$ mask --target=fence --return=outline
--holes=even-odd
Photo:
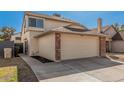
[[[4,56],[4,48],[12,48],[12,55],[14,55],[14,42],[12,41],[1,41],[0,44],[0,58],[3,58]]]

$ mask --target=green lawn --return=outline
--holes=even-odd
[[[0,39],[0,42],[5,41],[2,39]]]
[[[17,82],[18,81],[17,76],[17,67],[15,66],[11,66],[7,67],[0,67],[0,82]]]

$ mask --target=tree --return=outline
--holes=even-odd
[[[5,26],[7,27],[2,27],[0,30],[1,34],[2,32],[2,37],[0,38],[3,38],[5,40],[10,40],[11,36],[12,35],[13,35],[16,30],[12,27],[9,27]]]
[[[114,27],[116,31],[119,31],[119,24],[118,23],[114,23],[112,26]]]
[[[124,25],[121,25],[121,31],[124,31]]]

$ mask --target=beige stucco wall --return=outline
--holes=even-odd
[[[40,31],[54,29],[55,28],[67,25],[71,24],[69,22],[65,22],[61,21],[53,20],[40,17],[28,16],[26,19],[27,22],[26,23],[28,22],[28,18],[42,19],[44,23],[44,28],[38,28],[32,27],[28,27],[28,26],[27,24],[27,29],[30,30],[40,30],[38,31],[42,30]]]
[[[16,40],[16,36],[11,36],[11,41],[14,41],[14,43],[21,43],[21,40]]]
[[[124,41],[112,41],[112,52],[124,52]]]
[[[40,56],[41,56],[48,59],[53,60],[55,60],[55,34],[53,33],[48,35],[47,35],[39,38],[38,41],[39,57]]]
[[[11,37],[11,41],[14,41],[15,40],[15,36],[12,35]]]
[[[28,55],[30,55],[30,45],[31,47],[30,42],[30,32],[26,32],[28,33],[23,34],[21,40],[21,41],[23,44],[23,53],[25,53],[25,41],[28,41]]]
[[[30,56],[34,56],[38,55],[38,39],[36,38],[33,37],[42,33],[44,32],[38,31],[30,31],[30,46],[31,44],[30,49]]]
[[[44,21],[45,26],[45,30],[49,30],[52,29],[63,26],[69,25],[70,23],[60,21],[50,20],[46,19],[44,20],[45,22]]]
[[[25,32],[27,33],[22,33],[21,40],[21,41],[23,44],[23,53],[25,53],[25,43],[24,43],[26,39],[28,42],[28,53],[30,56],[30,45],[31,47],[30,40],[30,32]]]
[[[64,60],[72,59],[83,58],[88,57],[99,56],[99,39],[98,37],[90,36],[84,36],[69,34],[62,34],[61,37],[61,59]]]
[[[25,52],[25,43],[23,42],[28,41],[28,55],[30,56],[37,55],[38,49],[38,42],[36,38],[33,37],[43,32],[39,31],[41,32],[35,31],[27,31],[25,32],[26,33],[22,32],[21,41],[23,44],[23,51],[25,54],[24,50]]]

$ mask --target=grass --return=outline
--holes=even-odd
[[[38,82],[38,81],[34,73],[30,67],[26,64],[24,60],[23,60],[19,57],[13,57],[15,58],[8,59],[0,58],[0,68],[3,67],[17,66],[18,67],[17,71],[19,72],[17,74],[18,78],[18,82]]]
[[[5,41],[2,39],[0,39],[0,42]]]
[[[17,66],[10,66],[8,67],[0,67],[0,82],[17,82],[18,81],[17,76]]]

